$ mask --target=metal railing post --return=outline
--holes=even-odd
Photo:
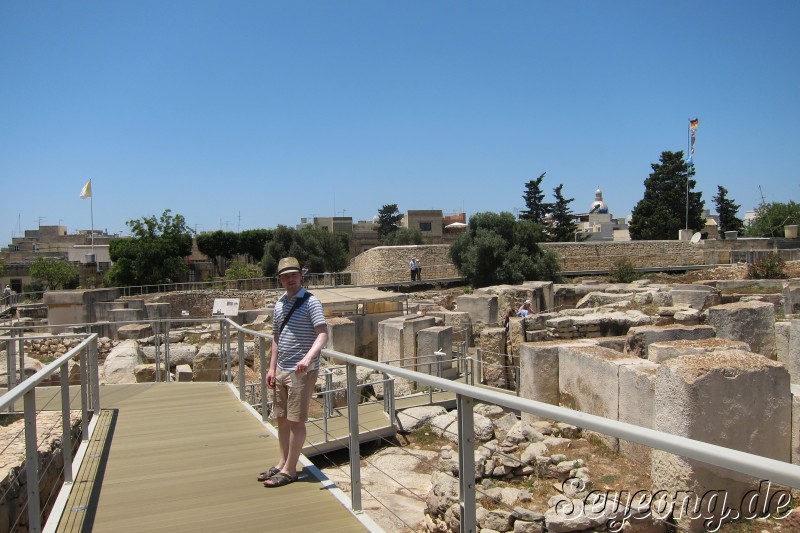
[[[268,418],[268,388],[266,384],[266,377],[268,369],[268,364],[266,356],[266,339],[263,337],[259,337],[259,353],[261,381],[261,407],[262,421],[266,421]]]
[[[88,423],[89,401],[90,397],[88,387],[91,378],[89,368],[89,350],[87,349],[82,352],[80,360],[80,386],[81,408],[81,414],[82,418],[81,425],[82,441],[89,441]]]
[[[64,484],[73,483],[72,460],[72,441],[70,411],[69,376],[68,363],[61,366],[60,373],[62,432],[62,453],[64,465]]]
[[[462,533],[474,533],[476,529],[475,472],[474,445],[475,440],[474,433],[473,398],[459,394],[456,397],[458,417],[457,418],[459,447],[458,445],[459,463],[459,489],[461,514],[460,529]]]
[[[156,319],[150,323],[154,333],[155,365],[156,365],[155,374],[155,379],[157,383],[161,381],[161,367],[160,344],[160,336],[159,332],[160,328],[160,324]]]
[[[35,532],[41,532],[39,485],[39,462],[37,436],[36,417],[35,387],[24,394],[25,443],[26,455],[25,463],[27,490],[28,524],[28,531]]]
[[[166,374],[165,379],[166,383],[171,381],[170,367],[170,343],[169,339],[170,327],[170,321],[168,320],[163,321],[164,348],[165,370]]]
[[[225,361],[226,375],[224,381],[228,383],[232,383],[232,352],[231,347],[232,343],[231,338],[231,327],[225,320],[221,320],[221,326],[224,326],[226,333],[226,342]]]
[[[241,401],[245,401],[245,381],[246,377],[245,368],[244,345],[244,336],[242,332],[237,330],[237,344],[239,372],[239,392]]]
[[[95,338],[94,342],[90,343],[87,348],[87,356],[86,358],[89,372],[88,376],[89,392],[91,401],[90,405],[94,413],[99,413],[101,408],[100,393],[99,368],[98,362],[99,346],[99,334],[95,334]]]
[[[348,362],[346,366],[347,380],[347,394],[349,429],[349,449],[351,484],[351,502],[352,510],[358,512],[362,510],[361,495],[360,458],[360,447],[358,413],[358,401],[356,365]]]

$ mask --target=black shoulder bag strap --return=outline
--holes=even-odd
[[[306,291],[303,297],[296,299],[292,308],[285,314],[279,327],[279,333],[282,333],[282,331],[288,322],[289,319],[294,312],[296,310],[306,301],[313,295],[310,292]]]

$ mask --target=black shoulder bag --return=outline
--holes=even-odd
[[[290,310],[285,314],[279,327],[279,334],[282,332],[292,314],[306,301],[313,295],[310,292],[306,291],[303,297],[296,299],[294,304]]]

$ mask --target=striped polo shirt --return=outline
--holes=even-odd
[[[282,332],[280,332],[280,325],[283,321],[285,315],[289,313],[298,298],[302,298],[306,292],[306,288],[301,288],[294,298],[288,298],[285,292],[276,303],[273,318],[273,332],[278,335],[278,368],[284,371],[294,371],[296,365],[310,350],[317,336],[315,327],[326,323],[321,302],[316,296],[311,295],[290,317]],[[315,370],[319,368],[319,356],[310,366],[308,370]]]

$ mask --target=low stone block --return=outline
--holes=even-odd
[[[153,331],[150,323],[145,323],[141,324],[127,324],[117,328],[117,338],[120,340],[137,339],[144,339],[153,336]]]
[[[671,359],[660,365],[656,376],[654,429],[665,432],[786,462],[790,461],[792,401],[788,371],[780,364],[767,358],[732,350]],[[690,491],[698,495],[722,488],[726,491],[728,504],[735,509],[747,491],[758,489],[759,480],[700,462],[679,457],[660,450],[652,450],[652,491]],[[687,519],[678,522],[679,527],[697,530],[703,524]]]
[[[775,335],[775,308],[771,303],[756,301],[749,301],[718,305],[707,310],[707,323],[715,328],[717,337],[721,339],[746,342],[753,352],[761,354],[773,360],[777,359]]]
[[[699,340],[713,338],[715,333],[713,327],[709,326],[685,326],[674,324],[666,326],[638,326],[630,328],[627,334],[625,352],[630,356],[643,358],[647,358],[648,354],[648,347],[655,342],[664,342],[678,340]]]
[[[458,296],[456,300],[457,309],[462,312],[467,312],[471,317],[473,324],[477,322],[490,325],[494,325],[498,324],[499,315],[497,295],[485,294],[470,294]]]
[[[180,382],[191,382],[193,378],[193,372],[191,366],[185,364],[181,364],[176,366],[175,375],[175,381]]]
[[[694,340],[680,340],[661,342],[655,342],[649,345],[647,359],[655,363],[661,363],[669,359],[676,357],[690,355],[699,355],[717,351],[730,350],[738,350],[750,352],[750,348],[746,343],[739,341],[730,341],[714,338]]]

